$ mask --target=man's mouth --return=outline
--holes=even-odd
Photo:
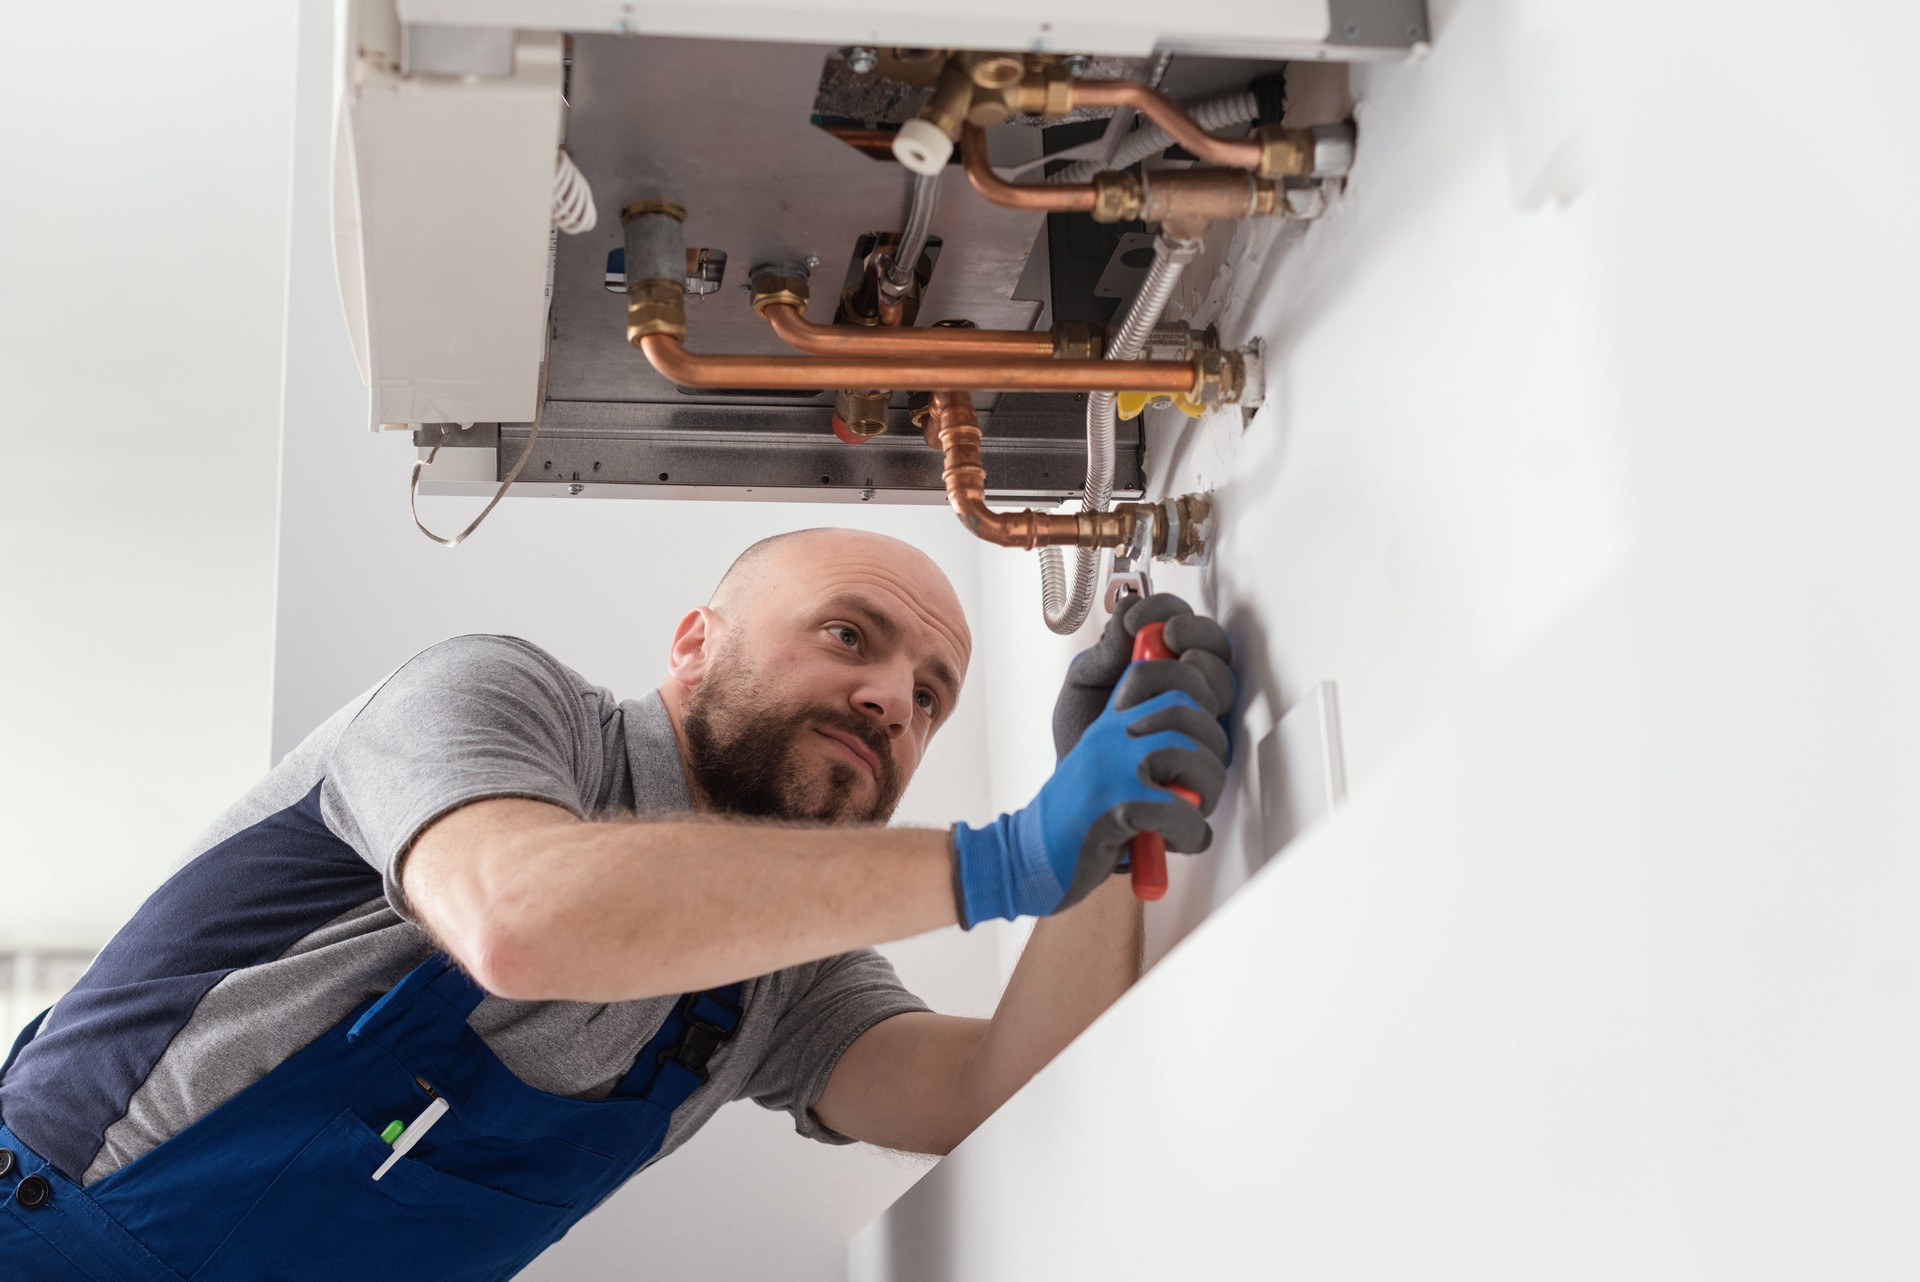
[[[870,776],[877,782],[881,773],[879,759],[872,749],[851,735],[839,730],[815,726],[816,732],[842,748],[867,770]]]

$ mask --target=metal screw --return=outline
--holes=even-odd
[[[843,57],[850,71],[860,76],[871,72],[878,66],[878,52],[870,47],[849,47],[843,51]]]
[[[1076,80],[1084,77],[1091,68],[1092,60],[1090,56],[1082,54],[1066,55],[1061,60],[1061,65],[1070,77]]]
[[[820,255],[810,253],[804,259],[805,265],[810,269],[816,268],[820,266],[822,259]]]
[[[567,491],[569,495],[578,495],[584,492],[584,485],[577,483],[568,484]]]
[[[870,501],[876,493],[875,489],[872,485],[868,485],[861,491],[860,498],[862,502]]]
[[[750,284],[743,283],[738,287],[739,293],[743,296],[751,296],[752,289]]]

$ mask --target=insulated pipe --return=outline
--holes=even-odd
[[[979,538],[1001,546],[1025,549],[1053,546],[1092,548],[1122,546],[1131,540],[1138,514],[1132,506],[1114,512],[1051,514],[1028,509],[1015,512],[996,512],[985,505],[985,468],[981,452],[981,430],[968,392],[936,391],[931,394],[926,437],[944,453],[943,478],[951,506],[964,525]]]
[[[1131,107],[1165,131],[1172,139],[1199,159],[1217,165],[1252,170],[1260,169],[1263,157],[1263,145],[1258,139],[1228,140],[1217,138],[1206,131],[1179,105],[1156,90],[1137,81],[1079,81],[1071,86],[1073,107]]]
[[[799,356],[703,355],[689,352],[677,336],[665,333],[634,334],[632,341],[661,375],[682,386],[790,390],[885,387],[926,388],[961,385],[996,391],[1137,391],[1192,395],[1207,372],[1198,361],[1044,360],[1010,361],[988,356],[944,359],[909,357],[835,358]]]
[[[1108,348],[1112,360],[1136,358],[1159,323],[1186,266],[1199,254],[1199,239],[1175,239],[1164,233],[1156,238],[1154,259]],[[1071,585],[1067,583],[1061,555],[1055,548],[1041,549],[1042,604],[1044,620],[1051,631],[1065,635],[1078,631],[1091,609],[1099,567],[1097,550],[1083,546],[1077,549]],[[1088,462],[1082,502],[1083,511],[1104,511],[1111,502],[1117,410],[1115,395],[1096,391],[1087,398],[1086,427]]]
[[[881,292],[897,297],[905,295],[911,288],[916,268],[930,238],[932,222],[938,198],[940,174],[916,174],[914,178],[909,208],[900,244],[895,250],[881,282]]]
[[[903,329],[849,325],[822,325],[809,321],[797,306],[775,302],[760,309],[776,335],[799,352],[820,355],[869,355],[1033,359],[1052,359],[1056,347],[1050,332],[1008,331],[969,329]]]

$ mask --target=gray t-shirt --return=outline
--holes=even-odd
[[[0,1083],[0,1117],[60,1170],[91,1184],[205,1116],[397,980],[433,950],[398,886],[398,861],[421,830],[449,810],[486,797],[533,797],[585,817],[686,812],[689,800],[670,717],[657,694],[619,702],[531,644],[513,637],[465,636],[428,648],[318,728],[196,842],[188,857],[113,939]],[[724,1103],[740,1097],[790,1112],[801,1135],[847,1143],[809,1113],[842,1051],[867,1028],[898,1013],[926,1010],[876,952],[862,949],[748,980],[739,1030],[709,1063],[710,1078],[676,1112],[660,1157],[678,1147]],[[486,998],[468,1022],[519,1078],[548,1093],[594,1098],[611,1092],[672,1007],[673,996],[611,1004]]]

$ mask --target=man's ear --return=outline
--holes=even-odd
[[[669,674],[675,680],[688,687],[696,686],[703,680],[712,659],[712,650],[718,636],[718,619],[708,607],[696,607],[681,619],[674,632],[669,650]]]

